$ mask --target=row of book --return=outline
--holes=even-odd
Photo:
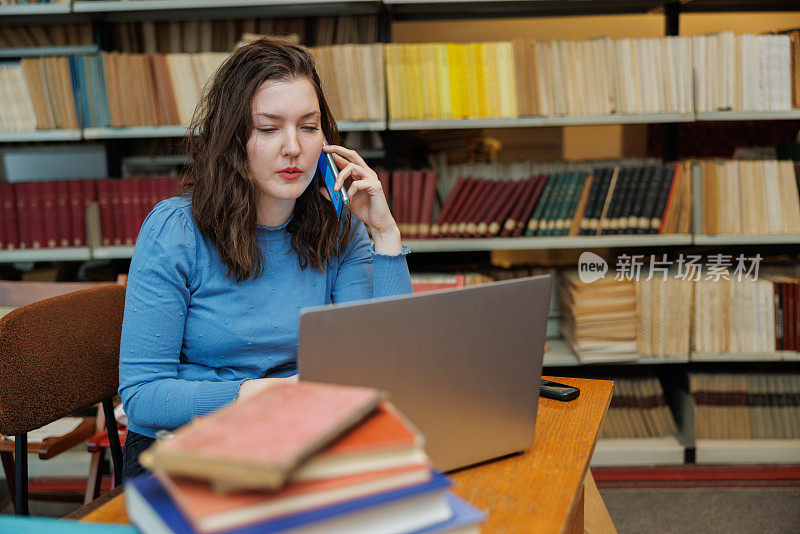
[[[0,25],[0,48],[50,47],[56,46],[85,45],[94,45],[95,41],[92,25],[88,23],[69,23],[65,24],[34,25]]]
[[[420,238],[451,237],[491,237],[604,235],[619,234],[658,234],[689,233],[691,221],[691,195],[688,164],[658,165],[626,167],[621,166],[533,175],[525,179],[460,176],[434,219],[435,191],[435,173],[409,172],[394,172],[390,181],[392,208],[404,236]]]
[[[424,449],[424,437],[377,389],[301,382],[278,384],[254,394],[216,412],[197,419],[162,438],[140,456],[140,461],[153,473],[130,480],[125,489],[128,515],[141,532],[269,532],[288,531],[345,533],[352,532],[477,532],[485,515],[448,491],[449,479],[433,470]]]
[[[677,427],[674,419],[667,404],[662,386],[658,378],[650,376],[614,378],[614,394],[600,431],[600,439],[649,438],[677,435]]]
[[[98,202],[103,246],[132,245],[146,216],[159,201],[172,196],[177,180],[170,178],[131,178],[127,179],[82,180],[40,182],[0,183],[0,250],[34,249],[87,246],[87,209],[93,203]]]
[[[699,112],[728,111],[781,111],[800,106],[797,77],[800,58],[800,30],[792,30],[789,34],[775,35],[734,35],[732,31],[694,37],[694,67],[697,84],[695,109]]]
[[[510,41],[466,43],[387,44],[386,51],[389,115],[392,120],[417,119],[509,118],[533,116],[575,116],[620,114],[685,113],[737,109],[759,111],[790,110],[794,104],[792,96],[799,82],[792,78],[793,65],[800,52],[787,35],[744,35],[735,37],[742,43],[751,43],[758,53],[750,54],[746,62],[733,63],[746,78],[731,75],[720,80],[715,69],[719,68],[715,47],[705,46],[716,42],[717,36],[685,37],[667,37],[659,39],[618,39],[602,38],[580,41],[540,41],[525,39]],[[721,93],[721,83],[729,93],[743,92],[748,101],[739,105],[699,97]],[[751,99],[758,103],[755,107],[749,105]]]
[[[342,44],[367,44],[378,42],[378,24],[376,15],[349,15],[340,16],[249,18],[206,20],[140,21],[111,24],[112,50],[121,52],[154,54],[212,52],[230,52],[245,34],[254,34],[275,36],[296,35],[306,46],[326,46]]]
[[[204,85],[228,55],[224,53],[205,52],[197,54],[131,54],[105,53],[93,55],[26,58],[17,63],[4,64],[0,69],[0,126],[1,131],[23,131],[96,127],[119,127],[185,125],[189,123]],[[312,49],[328,101],[338,120],[385,120],[384,77],[380,45],[343,45]]]
[[[694,177],[694,190],[698,192],[702,203],[701,233],[709,235],[719,234],[746,235],[800,233],[800,185],[800,164],[789,161],[740,161],[730,160],[725,162],[705,161],[698,162],[699,174]]]
[[[696,439],[800,439],[800,373],[741,373],[737,374],[717,373],[689,373],[689,385],[695,424],[694,432]]]
[[[644,269],[639,280],[628,280],[609,275],[595,281],[583,281],[577,271],[570,270],[560,273],[557,297],[562,314],[561,330],[582,363],[637,360],[641,357],[721,354],[776,355],[783,351],[800,351],[800,301],[797,278],[761,273],[758,279],[751,275],[738,278],[732,264],[723,276],[713,280],[703,273],[696,279],[679,277],[674,269],[664,278],[659,274],[648,280]]]

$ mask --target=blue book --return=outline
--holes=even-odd
[[[81,59],[77,56],[69,56],[68,59],[69,69],[73,93],[73,97],[77,120],[79,127],[83,127],[87,126],[84,121],[83,90],[80,78],[78,71],[81,71]]]
[[[445,534],[449,533],[468,534],[480,532],[480,525],[486,517],[486,514],[452,493],[448,492],[447,497],[448,502],[453,512],[453,516],[448,520],[416,531],[412,534]]]
[[[5,532],[17,534],[138,534],[137,530],[132,526],[103,523],[93,523],[62,519],[34,517],[0,516],[0,532]]]
[[[442,523],[452,518],[453,511],[447,497],[450,481],[442,475],[433,471],[431,480],[424,483],[320,508],[306,512],[217,532],[228,534],[264,534],[278,532],[309,533],[313,532],[376,533],[383,531],[402,532],[411,532]],[[196,533],[155,475],[147,475],[129,481],[125,490],[128,518],[145,534],[178,533]]]

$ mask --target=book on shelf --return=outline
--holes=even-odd
[[[677,427],[666,401],[663,389],[658,378],[650,376],[614,378],[614,384],[615,392],[605,419],[600,431],[600,439],[626,439],[657,438],[677,435]]]
[[[789,161],[764,160],[758,161],[729,160],[725,161],[704,161],[693,164],[694,185],[702,200],[701,233],[705,235],[757,235],[800,234],[800,198],[797,193],[800,176],[796,171],[796,165]]]
[[[669,272],[665,278],[657,274],[649,280],[644,276],[635,282],[636,304],[637,351],[640,355],[653,356],[673,356],[688,355],[691,347],[691,332],[694,286],[692,281],[676,277],[674,272]]]
[[[96,44],[91,23],[68,23],[66,24],[33,24],[21,26],[17,25],[6,25],[0,26],[0,49],[7,48],[48,47],[91,45]]]
[[[694,416],[694,434],[696,439],[719,439],[726,440],[749,439],[757,440],[768,439],[800,439],[800,419],[797,415],[800,410],[800,375],[791,372],[777,373],[699,373],[691,372],[689,376],[689,389]]]

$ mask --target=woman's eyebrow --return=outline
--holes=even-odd
[[[282,119],[283,117],[279,115],[262,112],[258,112],[253,115],[254,117],[258,116],[262,116],[271,119]],[[299,118],[304,119],[314,116],[320,115],[320,111],[312,111],[307,113]]]

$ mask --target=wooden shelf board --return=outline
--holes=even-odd
[[[0,132],[0,142],[27,142],[50,141],[72,141],[81,139],[81,130],[42,130],[23,132]]]
[[[681,122],[692,122],[695,117],[691,114],[647,114],[625,115],[574,116],[542,117],[503,118],[436,120],[389,120],[389,130],[408,130],[490,128],[535,127],[582,125],[620,124],[668,123]]]
[[[91,249],[88,247],[66,247],[62,248],[33,249],[11,250],[6,250],[0,251],[0,263],[31,262],[60,261],[86,261],[91,259]]]

